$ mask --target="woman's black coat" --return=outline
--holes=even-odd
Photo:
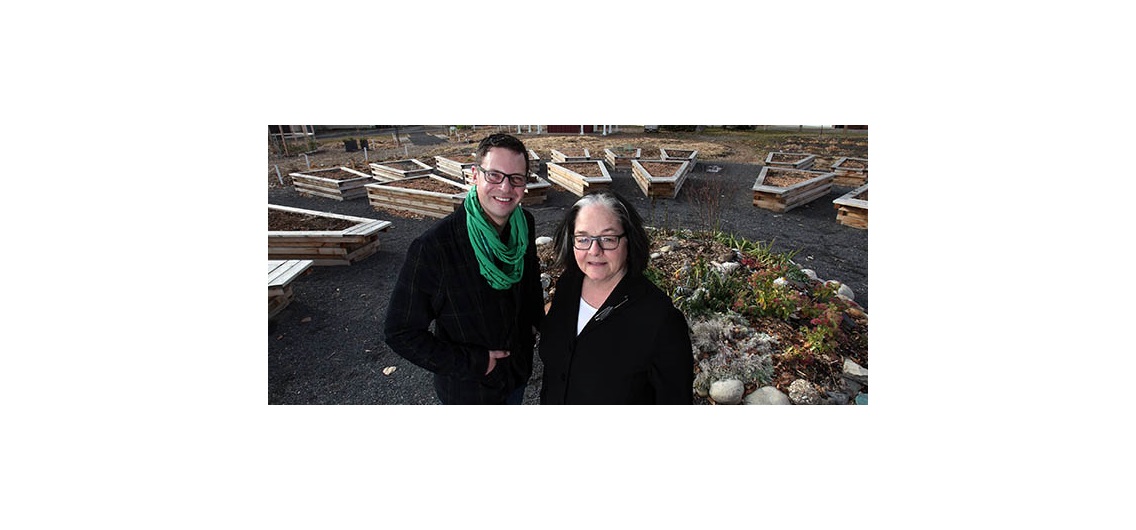
[[[692,403],[693,359],[689,330],[683,314],[674,307],[669,297],[642,275],[626,275],[577,337],[576,330],[583,274],[570,266],[557,282],[557,290],[550,310],[542,322],[538,351],[544,365],[541,404],[688,404]]]

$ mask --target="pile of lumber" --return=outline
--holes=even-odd
[[[828,194],[832,187],[834,173],[829,173],[782,168],[768,167],[763,167],[752,189],[754,193],[753,204],[758,207],[776,212],[786,212]],[[766,182],[768,177],[776,177],[792,179],[794,183],[786,185],[778,185]]]
[[[675,198],[694,163],[680,160],[634,160],[631,161],[632,175],[636,183],[648,198]],[[674,169],[665,175],[653,175],[642,165],[646,163],[653,164],[661,164]]]
[[[564,149],[569,152],[566,154],[563,152],[556,149],[551,149],[550,154],[552,162],[576,162],[591,161],[590,153],[587,148],[580,148],[578,149]]]
[[[672,148],[660,148],[660,158],[665,161],[672,161],[677,160],[689,162],[690,171],[695,167],[697,159],[698,150],[683,150]]]
[[[369,203],[375,208],[388,208],[407,211],[434,218],[442,218],[462,207],[466,195],[471,186],[434,174],[429,174],[387,183],[366,184]],[[443,185],[445,192],[431,191],[410,187],[427,180],[432,180]]]
[[[636,148],[632,150],[616,152],[610,149],[605,149],[604,152],[605,153],[604,160],[612,169],[621,168],[631,168],[631,160],[638,160],[641,156],[642,149]]]
[[[366,196],[366,191],[363,186],[374,181],[373,176],[345,167],[342,166],[331,168],[289,173],[292,179],[294,189],[302,195],[307,196],[313,195],[342,201]]]
[[[578,196],[582,196],[586,193],[610,188],[611,178],[603,161],[578,161],[576,162],[551,162],[547,163],[548,180],[555,184]],[[602,175],[601,177],[588,177],[576,171],[586,168],[597,167]]]
[[[461,182],[465,181],[464,173],[471,170],[472,166],[476,164],[475,157],[472,153],[468,155],[450,155],[446,156],[436,155],[435,160],[437,164],[437,171],[452,178],[454,180]]]
[[[856,187],[867,183],[868,179],[868,159],[864,158],[842,157],[835,162],[832,166],[832,170],[836,175],[833,183],[837,185]]]
[[[278,260],[312,260],[314,265],[348,265],[363,259],[377,251],[379,245],[378,232],[387,230],[392,222],[269,204],[267,208],[309,215],[351,221],[358,224],[343,230],[268,231],[268,258]]]
[[[272,318],[287,306],[293,298],[292,281],[305,271],[313,264],[312,260],[270,260],[268,262],[268,318]]]
[[[378,181],[389,181],[428,174],[432,172],[434,168],[416,159],[387,161],[369,164],[373,174]]]
[[[865,182],[865,184],[856,188],[833,201],[834,208],[837,210],[837,221],[843,225],[857,228],[868,229],[868,205],[867,194],[868,186]]]
[[[803,153],[778,152],[768,152],[764,166],[785,167],[806,170],[811,168],[815,164],[816,156],[811,154]]]

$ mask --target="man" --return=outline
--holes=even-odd
[[[528,169],[527,149],[519,139],[505,134],[492,134],[479,144],[473,169],[473,187],[466,197],[464,207],[444,218],[412,242],[391,297],[384,330],[387,344],[399,355],[434,374],[434,387],[440,401],[445,404],[520,404],[532,370],[535,335],[543,315],[543,300],[535,242],[535,221],[531,214],[519,207],[525,192]]]

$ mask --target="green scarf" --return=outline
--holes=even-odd
[[[468,234],[478,262],[481,274],[495,290],[506,290],[521,279],[524,267],[523,259],[528,245],[528,227],[520,207],[513,211],[509,219],[509,241],[502,242],[496,228],[486,217],[477,198],[476,186],[469,190],[464,203],[466,214]],[[494,257],[504,265],[504,271],[496,265]]]

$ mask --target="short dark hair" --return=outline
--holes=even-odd
[[[621,225],[628,243],[628,252],[627,271],[629,275],[639,275],[646,269],[649,259],[649,240],[643,225],[642,218],[631,204],[615,191],[604,190],[585,195],[574,204],[562,220],[555,232],[554,247],[556,254],[554,267],[578,268],[575,260],[573,243],[576,219],[580,210],[585,206],[598,204],[607,208],[615,214]]]
[[[496,133],[488,136],[481,140],[476,151],[476,164],[481,165],[485,156],[491,148],[503,148],[521,155],[525,158],[527,165],[529,161],[528,152],[522,141],[512,135],[501,133]]]

